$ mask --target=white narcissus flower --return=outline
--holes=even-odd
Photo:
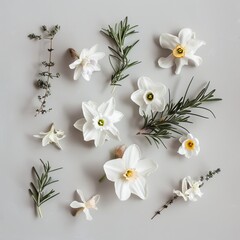
[[[93,209],[97,210],[97,206],[96,206],[99,201],[100,197],[100,195],[96,195],[91,198],[87,201],[85,199],[83,194],[81,190],[78,189],[77,192],[82,201],[83,202],[73,201],[70,205],[70,207],[76,209],[78,209],[78,211],[83,210],[86,216],[86,219],[90,221],[92,220],[92,216],[90,214],[89,209]]]
[[[110,181],[114,182],[116,195],[117,195],[119,199],[123,201],[128,199],[132,193],[136,195],[142,199],[146,199],[147,195],[146,182],[146,177],[156,170],[158,166],[156,162],[148,159],[142,159],[140,150],[137,145],[133,144],[128,147],[125,151],[122,158],[114,159],[109,161],[105,163],[103,167],[107,177]]]
[[[93,140],[96,147],[103,145],[106,140],[113,139],[120,140],[119,130],[113,125],[118,122],[122,119],[123,115],[121,112],[115,110],[116,103],[114,97],[105,102],[99,106],[95,103],[91,101],[82,103],[82,107],[84,118],[78,120],[74,123],[74,127],[83,132],[83,136],[85,141]]]
[[[79,58],[69,65],[70,69],[75,69],[74,74],[74,80],[77,80],[82,76],[85,80],[90,81],[91,76],[94,71],[101,71],[100,65],[97,62],[105,56],[105,53],[101,52],[96,52],[97,48],[97,45],[96,45],[89,49],[83,49],[80,54]]]
[[[32,135],[37,138],[41,138],[42,140],[42,145],[43,147],[51,143],[54,143],[59,149],[63,149],[62,148],[60,145],[59,141],[66,137],[64,134],[65,133],[61,130],[56,130],[54,124],[52,124],[50,129],[49,132],[40,132],[40,134],[38,135]]]
[[[183,136],[178,140],[183,144],[179,147],[178,152],[181,155],[185,155],[186,158],[189,158],[193,156],[197,156],[199,154],[200,150],[200,145],[198,139],[193,136],[193,135],[189,133],[187,136]]]
[[[202,58],[196,55],[195,54],[198,49],[202,46],[206,44],[204,41],[195,38],[195,34],[192,30],[188,28],[184,28],[179,32],[178,37],[167,33],[164,33],[160,35],[160,44],[162,48],[168,49],[172,51],[172,52],[167,58],[161,57],[158,61],[159,66],[163,68],[168,68],[172,67],[175,63],[176,67],[175,74],[180,74],[181,70],[184,65],[189,65],[199,66],[202,62]]]
[[[202,185],[202,181],[196,181],[192,180],[190,176],[186,177],[182,180],[182,191],[176,190],[173,191],[177,196],[182,197],[186,201],[188,200],[193,201],[197,201],[196,195],[197,196],[201,197],[203,194],[200,189],[201,185]]]
[[[164,110],[165,106],[165,101],[164,96],[166,95],[167,91],[167,87],[161,83],[159,82],[153,82],[150,78],[146,77],[140,77],[138,80],[138,90],[132,93],[131,98],[132,101],[139,105],[139,113],[142,117],[143,113],[143,112],[147,115],[151,114],[151,112],[161,112]]]

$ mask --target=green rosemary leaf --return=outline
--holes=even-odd
[[[55,171],[62,169],[63,168],[57,168],[52,170],[49,162],[45,163],[40,159],[42,165],[43,171],[40,175],[36,170],[34,166],[32,169],[33,169],[33,173],[35,174],[36,178],[37,185],[36,185],[32,182],[30,182],[30,187],[29,192],[35,204],[39,217],[42,217],[42,215],[40,207],[43,203],[49,200],[59,194],[60,193],[54,194],[56,192],[53,189],[46,193],[46,187],[49,185],[54,183],[58,181],[59,180],[53,180],[51,179],[53,178],[49,177],[49,173]]]
[[[111,85],[117,86],[121,86],[118,82],[123,80],[124,79],[129,76],[128,74],[124,74],[124,73],[127,69],[136,65],[140,63],[139,61],[134,61],[130,63],[130,59],[129,61],[128,56],[129,53],[138,42],[139,40],[135,41],[133,44],[125,46],[125,42],[127,37],[136,33],[135,29],[137,25],[132,26],[128,23],[128,19],[127,17],[123,20],[119,22],[121,23],[116,23],[113,28],[112,26],[108,25],[108,30],[103,28],[100,32],[104,34],[104,36],[105,36],[111,40],[113,44],[113,47],[110,46],[108,47],[112,53],[109,56],[109,61],[111,66],[113,70],[113,73],[111,77]],[[114,59],[114,65],[111,59]]]
[[[193,99],[187,98],[187,95],[193,80],[193,77],[188,85],[183,97],[182,97],[174,104],[170,96],[170,90],[169,93],[169,101],[165,108],[162,112],[153,113],[153,111],[149,116],[144,113],[143,114],[144,123],[142,128],[137,135],[142,134],[149,142],[154,141],[157,146],[164,143],[160,140],[165,139],[174,138],[176,134],[183,135],[182,129],[185,132],[189,132],[183,124],[190,123],[194,123],[190,120],[192,116],[201,118],[208,119],[208,117],[198,113],[194,112],[194,110],[199,109],[207,111],[211,113],[215,117],[213,111],[201,105],[209,102],[213,102],[223,100],[220,98],[215,98],[214,94],[216,90],[214,89],[208,92],[207,93],[210,83],[209,81],[203,89],[202,88],[199,92]]]

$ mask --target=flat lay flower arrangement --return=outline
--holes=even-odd
[[[147,141],[146,147],[150,147],[154,143],[160,151],[168,151],[167,140],[174,138],[179,139],[179,146],[175,154],[181,155],[187,159],[198,156],[200,152],[200,143],[197,137],[187,129],[186,125],[195,123],[193,121],[196,117],[206,119],[210,116],[216,118],[210,107],[210,103],[218,102],[222,99],[215,96],[215,89],[210,89],[210,81],[194,95],[188,96],[192,87],[193,77],[190,81],[185,91],[177,102],[170,89],[158,80],[150,78],[146,75],[140,75],[137,80],[137,88],[128,98],[138,111],[141,119],[142,128],[136,133],[136,137],[145,137]],[[138,26],[129,24],[127,16],[125,19],[100,31],[110,42],[109,53],[103,53],[99,45],[87,46],[81,50],[68,49],[73,61],[66,68],[71,68],[73,80],[88,81],[92,79],[95,72],[100,72],[103,58],[108,55],[109,63],[113,71],[109,78],[110,84],[117,95],[117,87],[124,87],[124,81],[127,81],[129,74],[127,70],[142,62],[137,60],[130,60],[129,54],[135,50],[139,39],[135,39],[128,45],[125,39],[137,37]],[[96,184],[100,184],[104,180],[109,180],[113,186],[109,191],[114,190],[118,199],[122,201],[130,200],[132,194],[137,196],[141,200],[145,200],[152,195],[148,192],[147,183],[148,176],[158,171],[158,162],[150,156],[144,156],[144,149],[140,149],[138,145],[133,143],[128,146],[123,145],[116,148],[114,159],[106,160],[103,165],[104,175]],[[72,127],[82,135],[84,141],[92,141],[92,147],[100,148],[108,141],[124,141],[118,128],[118,122],[125,121],[124,114],[117,109],[119,104],[113,96],[103,102],[95,102],[94,95],[93,98],[81,103],[82,108],[79,112],[79,119],[72,123]],[[190,28],[183,28],[177,36],[167,33],[160,33],[159,47],[169,50],[169,56],[159,58],[158,65],[162,68],[175,68],[175,74],[181,74],[182,68],[186,65],[197,67],[203,62],[202,58],[196,54],[197,50],[207,43],[196,38],[196,34]],[[58,49],[53,49],[53,40],[60,29],[58,25],[48,28],[44,25],[41,29],[41,36],[33,33],[27,36],[32,40],[45,40],[50,42],[48,50],[49,56],[48,60],[41,63],[43,69],[39,74],[39,78],[36,82],[36,86],[42,91],[38,98],[40,105],[36,110],[35,116],[47,114],[52,108],[47,107],[47,100],[51,95],[53,99],[55,93],[51,94],[51,80],[61,77],[59,73],[52,73],[52,69],[55,65],[53,61],[53,50],[58,51]],[[32,167],[33,179],[30,185],[29,192],[39,217],[43,216],[41,205],[51,199],[58,201],[56,197],[59,193],[52,189],[47,190],[51,184],[55,183],[59,180],[53,179],[51,173],[61,169],[61,167],[52,169],[49,162],[40,161],[43,169],[41,173],[36,167]],[[181,198],[185,201],[191,201],[195,202],[204,195],[201,188],[206,182],[220,172],[220,167],[197,179],[190,176],[183,177],[182,188],[178,190],[174,189],[172,197],[153,215],[152,219],[173,203],[176,199]],[[76,191],[78,199],[73,200],[69,205],[74,211],[76,216],[83,212],[88,220],[92,220],[100,198],[98,193],[86,199],[83,192],[84,184],[82,183]],[[47,132],[34,133],[33,136],[44,148],[54,144],[57,149],[63,150],[62,143],[68,140],[63,130],[58,129],[52,122]]]

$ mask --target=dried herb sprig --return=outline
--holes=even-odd
[[[43,171],[41,174],[37,171],[35,167],[31,167],[34,175],[35,183],[31,182],[30,185],[29,192],[35,204],[37,213],[39,217],[42,217],[42,212],[40,206],[52,198],[58,195],[60,193],[55,193],[55,190],[51,190],[47,192],[45,192],[45,188],[49,185],[59,181],[57,180],[52,180],[52,177],[49,176],[49,173],[62,169],[62,168],[51,169],[49,162],[45,163],[40,159],[41,162],[43,167]]]
[[[40,102],[40,106],[37,110],[36,108],[36,112],[35,116],[36,116],[41,113],[44,114],[52,110],[52,108],[46,108],[46,100],[51,94],[51,87],[50,80],[54,78],[59,78],[60,74],[58,73],[54,74],[51,72],[51,68],[55,65],[53,61],[52,60],[53,44],[53,40],[55,36],[60,29],[60,26],[58,25],[53,26],[50,30],[44,25],[41,27],[42,35],[37,35],[33,33],[28,35],[29,39],[34,40],[40,40],[45,39],[49,40],[49,46],[48,50],[49,54],[48,60],[41,63],[46,69],[46,71],[43,71],[39,73],[40,78],[36,81],[36,86],[41,89],[45,91],[43,95],[38,95],[38,99]]]
[[[187,88],[183,97],[181,97],[177,103],[173,103],[169,90],[169,102],[166,106],[163,112],[159,112],[153,113],[149,116],[144,113],[143,117],[144,119],[144,123],[142,129],[136,134],[145,136],[149,143],[152,144],[152,140],[158,147],[160,143],[166,147],[163,141],[165,139],[169,139],[174,137],[173,133],[181,135],[184,133],[181,131],[190,132],[181,124],[188,123],[194,123],[190,119],[191,116],[194,116],[203,118],[208,119],[206,116],[193,112],[193,110],[204,110],[208,111],[215,117],[214,113],[209,109],[201,105],[203,104],[223,100],[220,98],[215,98],[214,94],[216,90],[214,89],[208,92],[207,92],[210,82],[192,99],[187,98],[188,91],[191,85],[193,78],[192,78]]]
[[[202,187],[206,181],[208,181],[212,178],[217,174],[221,172],[221,169],[219,168],[213,171],[209,171],[205,176],[201,176],[199,180],[203,183],[198,187]],[[174,194],[174,196],[169,199],[159,210],[157,210],[151,219],[155,218],[158,214],[159,216],[163,210],[167,208],[178,198],[180,197]]]
[[[125,41],[127,37],[136,33],[135,29],[138,25],[131,26],[128,22],[128,17],[127,17],[122,21],[119,22],[121,23],[116,23],[114,27],[108,26],[108,29],[102,29],[101,32],[106,36],[113,42],[114,46],[114,47],[109,46],[110,51],[112,52],[109,56],[109,61],[114,72],[111,77],[111,85],[118,86],[122,86],[118,83],[129,76],[129,74],[125,74],[125,70],[136,65],[140,63],[140,61],[131,61],[127,58],[129,53],[132,49],[139,41],[139,40],[135,41],[133,44],[129,45],[125,45]]]

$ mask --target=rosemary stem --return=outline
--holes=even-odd
[[[40,206],[36,206],[37,213],[40,218],[42,218],[43,217],[42,212]]]

